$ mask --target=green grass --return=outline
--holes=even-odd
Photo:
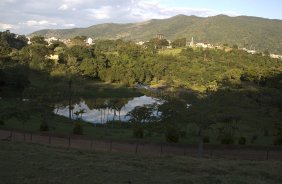
[[[62,116],[54,115],[47,118],[47,122],[49,126],[49,132],[52,133],[59,134],[68,135],[72,134],[75,122],[81,122],[83,129],[83,136],[90,138],[121,140],[135,141],[137,140],[160,143],[161,142],[165,142],[165,135],[161,133],[157,133],[155,132],[149,135],[147,131],[144,132],[144,136],[142,139],[134,138],[133,135],[133,130],[129,127],[127,123],[123,123],[122,127],[120,127],[120,124],[114,124],[114,129],[110,123],[106,126],[100,124],[96,126],[93,124],[81,121],[71,120]],[[262,132],[257,132],[256,129],[250,129],[247,125],[245,130],[242,128],[240,132],[236,132],[235,140],[235,144],[238,144],[237,140],[242,136],[247,139],[247,145],[266,146],[273,145],[273,141],[274,137],[270,135],[264,137]],[[21,120],[13,118],[4,121],[4,125],[0,125],[0,128],[16,129],[20,130],[24,130],[34,132],[39,132],[42,119],[41,115],[34,113],[30,118],[24,125]],[[198,130],[197,126],[193,124],[189,124],[186,128],[186,136],[180,138],[180,144],[198,144],[198,138],[197,134]],[[204,134],[209,136],[211,144],[220,144],[220,140],[217,139],[217,134],[216,127],[212,129],[207,131]],[[255,134],[258,138],[253,142],[251,142],[252,138]],[[3,104],[0,100],[0,105],[4,105]]]
[[[6,184],[25,184],[36,183],[45,184],[66,183],[70,184],[75,183],[85,184],[94,183],[163,183],[174,183],[216,184],[276,184],[282,183],[282,161],[257,161],[235,160],[213,159],[182,157],[174,157],[168,156],[162,157],[115,153],[82,151],[65,149],[33,144],[0,141],[0,173],[1,183]]]

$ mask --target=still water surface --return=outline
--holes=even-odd
[[[131,100],[130,100],[118,110],[116,110],[111,107],[107,106],[107,100],[105,100],[104,105],[105,103],[104,107],[98,108],[92,108],[94,109],[89,108],[85,101],[81,101],[79,104],[75,104],[73,107],[72,114],[72,118],[75,119],[81,119],[88,122],[93,123],[105,123],[109,121],[115,120],[128,121],[130,117],[126,116],[128,112],[132,111],[135,107],[140,106],[150,105],[156,103],[160,104],[161,103],[159,99],[146,96],[142,96],[140,97],[136,97]],[[67,117],[69,117],[69,105],[64,107],[54,109],[54,113]],[[80,111],[84,111],[84,113],[80,114],[74,112],[78,112]]]

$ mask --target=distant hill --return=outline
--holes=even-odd
[[[129,40],[144,41],[149,39],[155,37],[157,33],[162,33],[167,39],[172,40],[185,37],[189,40],[194,37],[195,42],[206,42],[214,44],[222,44],[226,43],[230,45],[236,44],[241,47],[245,47],[249,49],[254,49],[260,51],[270,50],[273,53],[278,53],[282,54],[282,20],[275,20],[245,16],[231,17],[224,15],[219,15],[205,18],[193,16],[178,15],[167,19],[154,19],[147,21],[138,23],[120,24],[109,23],[96,25],[85,28],[64,29],[52,30],[42,30],[32,33],[30,36],[38,35],[47,37],[70,38],[83,35],[97,39],[117,39],[119,38]]]

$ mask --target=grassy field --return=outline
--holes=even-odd
[[[167,55],[173,55],[174,56],[179,54],[182,50],[182,48],[176,48],[172,49],[164,49],[159,51],[158,54]]]
[[[139,140],[133,137],[133,131],[127,123],[122,123],[122,127],[120,124],[115,124],[113,129],[111,122],[106,126],[101,124],[96,126],[93,124],[76,120],[71,120],[65,117],[56,115],[50,115],[47,117],[47,121],[49,128],[49,132],[52,133],[68,135],[72,134],[75,123],[78,122],[82,125],[83,129],[83,135],[86,137],[119,140]],[[0,125],[0,128],[16,129],[20,130],[24,130],[34,132],[39,132],[42,121],[42,117],[38,112],[34,112],[27,121],[23,125],[23,121],[20,119],[12,118],[5,121],[4,125]],[[251,130],[246,125],[247,129],[246,130],[242,128],[240,134],[238,133],[237,138],[241,135],[245,136],[247,140],[246,144],[251,145],[264,146],[273,145],[273,141],[274,137],[270,135],[268,136],[263,136],[261,132],[254,128]],[[198,144],[198,138],[197,133],[198,129],[196,124],[190,123],[185,127],[186,133],[185,137],[181,137],[180,142],[182,144]],[[156,142],[165,142],[165,135],[161,133],[153,133],[149,134],[145,131],[144,136],[141,140],[145,141]],[[209,135],[211,144],[220,144],[220,142],[217,138],[216,126],[215,128],[207,131],[206,134]],[[10,101],[0,100],[0,106],[4,108],[12,108],[17,106],[16,101],[8,100]],[[252,141],[254,135],[256,135],[256,140]],[[238,144],[237,139],[234,144]]]
[[[47,121],[49,128],[49,132],[59,134],[69,135],[73,133],[73,129],[76,122],[78,122],[82,125],[83,129],[83,135],[87,137],[96,138],[119,140],[136,140],[138,139],[133,137],[133,130],[127,126],[129,125],[124,122],[122,128],[119,124],[115,124],[114,128],[112,128],[112,124],[108,124],[106,128],[105,125],[101,125],[95,126],[94,124],[78,121],[73,120],[69,120],[68,118],[56,115],[48,115],[46,122]],[[264,136],[262,131],[261,131],[256,128],[250,128],[248,124],[242,126],[239,132],[236,134],[237,138],[233,144],[238,144],[238,137],[242,136],[246,137],[246,144],[251,145],[264,146],[273,145],[273,141],[275,137],[272,135]],[[42,122],[41,114],[36,111],[30,114],[30,118],[23,125],[23,121],[20,119],[12,118],[5,120],[4,125],[0,125],[0,128],[16,129],[37,132],[40,130],[40,126]],[[196,124],[192,123],[187,123],[186,127],[183,127],[186,132],[185,136],[181,138],[179,142],[182,144],[198,144],[198,135],[197,137],[198,128]],[[144,132],[144,136],[141,140],[145,141],[158,142],[165,142],[165,134],[155,132],[150,134],[148,132]],[[209,135],[211,144],[221,144],[220,140],[218,140],[217,135],[217,127],[213,127],[215,128],[205,131],[205,135]],[[8,108],[11,109],[18,106],[17,101],[11,100],[0,100],[0,109],[4,109],[3,111]]]
[[[282,161],[251,161],[237,160],[209,159],[182,157],[163,157],[143,156],[130,154],[112,153],[88,152],[64,149],[33,144],[28,144],[13,142],[0,141],[0,173],[1,183],[5,184],[30,183],[50,184],[61,183],[78,183],[82,184],[97,183],[173,183],[221,184],[223,183],[234,184],[278,184],[282,183]]]

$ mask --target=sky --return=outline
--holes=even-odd
[[[121,23],[140,22],[152,19],[162,19],[171,17],[179,14],[190,15],[194,15],[202,17],[214,16],[219,14],[223,14],[231,16],[238,16],[243,15],[260,17],[272,19],[278,19],[282,20],[282,13],[281,9],[282,5],[282,0],[0,0],[0,31],[10,30],[12,32],[19,34],[28,34],[40,29],[64,29],[78,27],[88,27],[96,24],[107,23]]]

